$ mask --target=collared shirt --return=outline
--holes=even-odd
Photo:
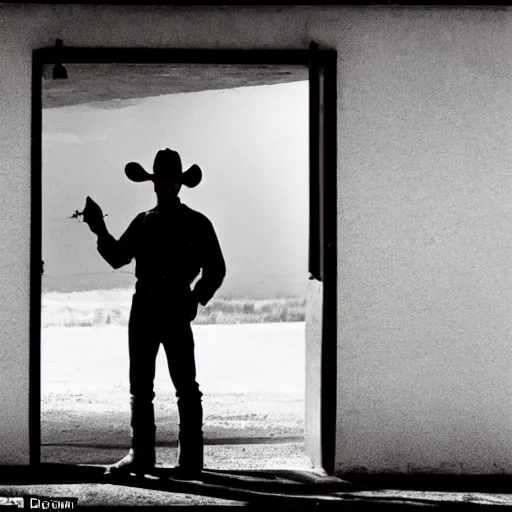
[[[167,287],[178,290],[185,285],[189,291],[192,283],[202,271],[201,277],[195,285],[194,292],[202,306],[206,305],[223,282],[226,272],[225,261],[212,223],[206,216],[186,206],[178,199],[169,207],[158,206],[146,212],[142,212],[136,216],[118,240],[109,234],[98,237],[98,251],[113,268],[120,268],[135,259],[136,263],[135,273],[137,284],[141,289],[155,287]]]

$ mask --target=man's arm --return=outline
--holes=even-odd
[[[97,233],[97,249],[101,256],[115,269],[119,268],[131,262],[135,254],[136,241],[142,218],[139,214],[130,224],[118,241],[108,232],[106,226]]]
[[[104,216],[101,207],[93,200],[88,196],[86,199],[86,205],[82,213],[84,222],[87,223],[92,232],[97,235],[97,247],[98,251],[107,262],[115,269],[119,268],[129,263],[135,255],[135,250],[140,224],[143,220],[144,214],[140,214],[135,218],[118,241],[109,233],[104,220]]]
[[[200,304],[204,306],[208,303],[215,293],[220,287],[226,275],[226,265],[218,239],[212,224],[207,218],[205,220],[200,247],[200,265],[202,269],[202,273],[201,277],[194,288],[193,293]]]

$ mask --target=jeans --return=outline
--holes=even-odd
[[[155,396],[154,389],[155,368],[156,358],[161,343],[164,347],[171,379],[176,391],[180,421],[180,433],[193,436],[202,435],[202,409],[201,400],[202,394],[196,381],[196,371],[193,332],[185,310],[186,300],[161,292],[141,292],[134,293],[129,322],[129,365],[130,393],[138,404],[151,404]]]

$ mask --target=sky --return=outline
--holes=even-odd
[[[96,239],[86,225],[68,217],[85,206],[85,196],[91,196],[103,209],[110,232],[118,238],[136,214],[154,207],[156,198],[150,183],[133,184],[123,175],[126,162],[137,161],[151,171],[156,152],[166,147],[179,151],[185,168],[197,163],[203,170],[203,180],[198,187],[190,190],[183,187],[180,197],[185,204],[204,213],[213,223],[226,259],[227,276],[218,296],[261,297],[300,295],[307,284],[308,188],[309,165],[308,142],[308,82],[295,83],[159,96],[130,102],[123,109],[114,101],[43,110],[43,259],[45,263],[44,289],[67,291],[131,286],[134,282],[133,264],[114,272],[96,251]]]

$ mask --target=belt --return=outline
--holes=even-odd
[[[171,293],[175,292],[190,293],[190,285],[175,277],[175,276],[162,275],[160,276],[151,276],[151,278],[146,277],[138,278],[135,287],[136,291],[142,291],[146,292],[155,291],[166,291]]]

